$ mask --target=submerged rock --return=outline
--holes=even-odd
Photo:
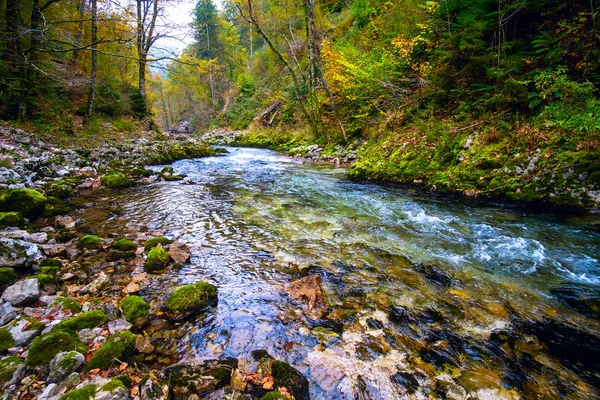
[[[310,318],[314,320],[320,319],[324,314],[327,308],[321,285],[322,283],[322,278],[318,275],[313,274],[294,281],[286,287],[286,291],[292,300],[303,300],[307,302],[308,312],[305,314]]]
[[[38,279],[34,278],[31,278],[20,281],[5,289],[4,293],[2,295],[2,299],[14,306],[21,307],[33,304],[40,296],[39,285]]]
[[[169,250],[168,252],[169,256],[173,262],[178,263],[184,264],[189,261],[191,255],[189,247],[186,244],[179,241],[175,241],[169,246]]]
[[[550,292],[559,299],[583,315],[591,318],[600,319],[600,291],[594,288],[577,285],[563,285],[551,289]]]
[[[428,280],[432,283],[439,286],[446,288],[451,286],[454,282],[453,278],[441,270],[437,267],[429,265],[421,265],[423,264],[417,266],[416,270],[424,276]]]
[[[233,358],[218,360],[210,360],[202,362],[198,362],[194,360],[185,360],[166,368],[163,372],[164,377],[168,379],[170,392],[177,398],[186,399],[195,394],[198,395],[212,391],[229,384],[232,371],[238,367],[238,360]]]

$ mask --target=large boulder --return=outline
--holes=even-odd
[[[9,238],[0,238],[0,267],[27,267],[33,265],[34,263],[42,258],[42,254],[36,245],[22,240]]]
[[[39,284],[37,278],[30,278],[18,282],[7,288],[2,295],[3,300],[15,306],[20,307],[27,306],[34,303],[40,297]]]

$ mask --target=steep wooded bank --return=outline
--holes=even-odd
[[[291,149],[301,144],[324,146],[326,156],[335,153],[335,146],[361,148],[350,173],[352,177],[423,184],[432,189],[457,191],[472,195],[500,196],[516,200],[543,201],[564,205],[591,206],[598,203],[600,104],[598,100],[600,41],[595,1],[560,2],[551,0],[407,1],[390,2],[375,0],[304,2],[295,5],[273,1],[225,1],[224,10],[219,12],[210,1],[199,1],[195,17],[196,44],[190,46],[184,58],[189,64],[173,64],[166,81],[159,82],[165,94],[156,111],[165,122],[191,118],[199,131],[215,125],[239,129],[250,127],[250,132],[234,143]]]

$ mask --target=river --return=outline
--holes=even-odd
[[[250,366],[250,351],[264,348],[273,356],[293,365],[309,378],[311,399],[490,398],[597,398],[600,385],[600,334],[598,293],[600,286],[600,221],[598,216],[572,216],[526,212],[515,206],[484,204],[403,188],[351,182],[345,178],[346,170],[329,165],[304,164],[269,150],[231,148],[224,156],[174,162],[175,172],[187,175],[183,181],[153,183],[93,198],[95,207],[80,210],[87,222],[97,233],[127,235],[145,228],[188,243],[192,251],[192,261],[180,270],[157,276],[155,285],[141,294],[148,299],[162,295],[158,288],[205,280],[218,286],[219,304],[201,320],[191,323],[178,341],[180,356],[207,359],[231,356]],[[291,301],[284,287],[301,276],[300,270],[321,276],[328,307],[324,315],[311,319],[304,303]]]

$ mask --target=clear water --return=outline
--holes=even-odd
[[[219,305],[185,335],[190,345],[184,356],[208,359],[232,355],[250,364],[250,350],[266,349],[275,357],[289,362],[309,377],[312,399],[475,398],[593,398],[598,396],[599,362],[585,358],[594,355],[600,328],[593,303],[588,311],[577,310],[557,296],[554,289],[567,287],[596,296],[600,283],[600,221],[597,216],[575,217],[528,213],[516,207],[485,205],[406,189],[351,182],[345,179],[346,169],[303,164],[272,151],[232,148],[225,156],[174,162],[175,172],[188,175],[184,181],[152,183],[95,199],[97,206],[84,211],[86,220],[106,233],[134,231],[142,226],[188,243],[193,252],[190,265],[157,280],[167,279],[178,285],[205,279],[219,287]],[[306,304],[290,301],[284,286],[299,278],[298,269],[311,265],[311,271],[320,274],[329,308],[320,321],[305,316]],[[562,350],[552,332],[574,337],[577,342]],[[407,318],[397,317],[401,308]]]

